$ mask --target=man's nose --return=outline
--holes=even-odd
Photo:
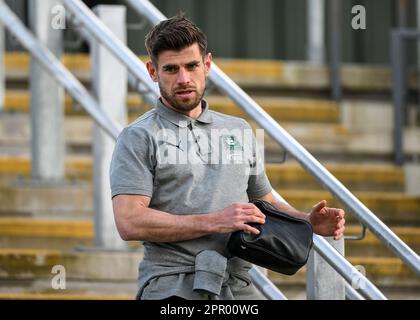
[[[190,76],[189,72],[185,69],[184,68],[180,68],[178,73],[177,82],[180,84],[188,84],[190,81]]]

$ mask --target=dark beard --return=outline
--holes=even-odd
[[[196,91],[197,95],[195,99],[189,103],[188,104],[184,103],[181,103],[162,88],[160,84],[159,85],[160,92],[162,96],[170,105],[172,107],[177,110],[182,111],[190,111],[197,107],[202,99],[204,95],[205,89],[200,93]]]

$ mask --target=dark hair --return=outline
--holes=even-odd
[[[181,13],[169,19],[162,21],[157,25],[146,35],[145,43],[149,56],[156,67],[158,55],[162,52],[168,50],[174,50],[179,51],[197,43],[199,47],[201,55],[204,56],[207,52],[207,39],[205,34],[193,22],[188,19]]]

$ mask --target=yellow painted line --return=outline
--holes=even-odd
[[[406,243],[410,245],[420,244],[420,227],[391,227],[391,230]],[[360,244],[361,246],[366,245],[372,245],[383,244],[377,237],[368,230],[367,231],[366,236],[363,240],[359,241],[350,241],[346,242],[346,245]],[[346,235],[359,235],[363,232],[361,226],[350,225],[346,225],[345,232]]]
[[[389,218],[390,216],[389,211],[395,211],[395,219],[398,219],[401,215],[408,218],[406,212],[411,212],[412,219],[416,219],[416,217],[413,213],[420,213],[420,197],[406,195],[406,194],[398,192],[373,192],[363,191],[353,193],[359,200],[375,213],[380,216],[384,211]],[[328,206],[335,207],[340,207],[343,205],[329,193],[324,191],[305,190],[303,193],[301,190],[285,190],[277,189],[280,195],[286,199],[293,206],[302,210],[308,210],[317,203],[322,200],[326,200]]]
[[[346,165],[342,164],[337,165],[326,165],[326,168],[341,181],[354,182],[362,182],[368,180],[372,182],[403,185],[405,177],[403,169],[390,166]],[[266,164],[266,171],[272,182],[280,182],[312,181],[315,179],[297,164]],[[31,172],[31,161],[28,157],[12,156],[0,156],[0,174],[9,175],[14,175],[29,176]],[[92,176],[92,159],[89,157],[72,157],[66,159],[65,164],[66,176],[69,178],[88,178]]]
[[[0,293],[0,300],[134,300],[134,296],[126,295],[97,295],[85,294],[87,295],[79,294],[59,294],[37,293]]]
[[[305,87],[324,88],[328,85],[328,71],[326,66],[311,66],[306,63],[290,62],[286,62],[278,60],[242,59],[230,59],[216,58],[215,63],[226,73],[239,82],[247,83],[253,85],[266,85],[273,86],[283,85],[295,88]],[[351,64],[343,66],[343,85],[349,88],[373,90],[390,88],[391,70],[387,67],[380,67],[373,65],[365,65]],[[30,58],[27,53],[11,52],[5,53],[5,61],[6,71],[13,72],[28,73],[30,62]],[[80,53],[78,54],[66,54],[61,58],[65,65],[72,71],[88,73],[90,70],[90,57],[86,54]],[[138,56],[144,62],[148,60],[148,56]],[[414,77],[410,83],[411,86],[415,85]]]
[[[338,109],[336,104],[327,100],[268,98],[256,98],[256,100],[273,118],[285,121],[313,121],[332,122],[334,123],[338,121]],[[29,91],[19,90],[10,90],[6,92],[4,110],[8,112],[29,112],[30,108],[30,95]],[[212,110],[240,117],[247,117],[244,112],[229,99],[222,97],[210,96],[206,98]],[[129,93],[127,99],[127,104],[130,116],[130,119],[134,119],[152,108],[137,94]],[[65,94],[65,114],[87,114],[82,107],[75,108],[75,102],[70,96]]]
[[[295,108],[314,109],[337,110],[338,104],[335,102],[327,100],[316,99],[296,98],[289,98],[267,97],[255,97],[255,101],[261,105],[267,108],[288,108],[292,109]],[[222,105],[228,107],[234,107],[235,103],[228,98],[221,96],[209,96],[206,98],[210,105]]]
[[[30,95],[29,91],[25,91],[21,90],[18,91],[14,90],[12,91],[6,91],[5,97],[5,101],[4,110],[8,112],[12,111],[23,112],[28,112],[30,103]]]
[[[66,175],[69,178],[88,178],[92,177],[92,159],[87,157],[76,157],[74,158],[66,159],[65,165],[65,169]]]
[[[39,249],[17,248],[0,248],[0,256],[53,256],[60,256],[63,254],[62,251],[58,250],[44,249]]]
[[[0,156],[0,175],[12,174],[16,175],[29,176],[31,173],[31,161],[28,157],[16,156],[5,156]],[[82,177],[90,177],[92,174],[92,159],[85,157],[75,157],[73,158],[69,158],[65,160],[65,169],[67,177],[71,178]]]
[[[63,63],[68,69],[73,70],[81,70],[86,71],[90,70],[91,65],[89,56],[85,54],[80,53],[78,54],[66,54],[62,57],[62,61]]]
[[[26,90],[6,90],[4,110],[8,112],[29,112],[30,108],[30,91]],[[67,94],[65,94],[64,99],[65,112],[69,114],[74,113],[81,112],[79,111],[74,111],[73,109],[74,102],[72,98]]]
[[[30,91],[26,90],[6,90],[4,110],[8,112],[29,112],[30,108]],[[129,94],[127,98],[127,105],[129,109],[136,109],[137,112],[145,111],[150,109],[150,106],[144,102],[140,96],[136,94]],[[65,100],[64,102],[66,115],[67,114],[83,113],[85,112],[82,107],[78,107],[76,111],[74,107],[76,103],[69,94],[65,94]]]
[[[31,171],[31,165],[30,161],[27,157],[9,156],[1,156],[0,159],[0,174],[14,174],[26,176],[30,175]]]
[[[291,119],[306,119],[316,121],[321,120],[331,122],[338,122],[338,108],[336,103],[327,100],[297,99],[273,98],[256,98],[256,102],[261,106],[274,118],[286,120]],[[247,118],[246,114],[228,98],[215,96],[209,96],[205,98],[209,103],[211,109],[215,111],[226,113],[235,116]],[[130,109],[136,112],[135,118],[136,117],[145,112],[150,110],[150,106],[143,101],[138,95],[130,94],[127,99],[127,104]]]
[[[368,278],[372,276],[379,277],[391,277],[397,281],[400,279],[405,279],[409,277],[415,281],[418,281],[418,277],[398,258],[379,257],[366,257],[346,256],[346,259],[353,265],[359,265],[365,267]],[[293,277],[287,276],[268,270],[268,276],[274,283],[300,283],[305,281],[306,268],[304,267],[299,270]]]
[[[279,61],[269,60],[262,60],[240,59],[215,59],[215,63],[219,66],[218,67],[231,76],[256,77],[266,77],[278,79],[283,77],[284,73],[284,67],[283,63]]]
[[[277,78],[283,76],[283,63],[275,60],[263,60],[241,59],[215,59],[215,63],[223,70],[233,75],[238,74],[245,76],[261,76]],[[8,52],[5,55],[5,60],[6,70],[28,70],[30,65],[30,57],[27,53],[13,52],[14,53]],[[65,66],[71,70],[82,70],[86,71],[90,70],[90,60],[89,55],[81,53],[74,54],[67,54],[63,55],[62,60]],[[144,62],[148,60],[148,56],[140,55],[138,58]]]
[[[367,275],[384,276],[402,277],[411,276],[415,273],[409,269],[400,259],[391,257],[353,257],[346,257],[353,265],[359,265],[364,266],[367,272]]]
[[[6,70],[11,70],[28,71],[30,67],[30,63],[31,59],[27,53],[18,52],[10,53],[10,52],[5,54],[4,61],[5,59],[5,66]],[[88,71],[90,68],[90,60],[88,55],[84,54],[65,54],[62,59],[62,61],[66,67],[72,70],[84,70]]]
[[[27,70],[29,69],[30,57],[27,53],[21,52],[17,52],[9,53],[11,52],[6,52],[4,56],[5,69],[8,70],[8,69],[23,70]]]
[[[420,197],[412,196],[399,192],[383,192],[365,191],[360,192],[356,192],[353,194],[362,199],[377,199],[380,201],[385,200],[396,201],[407,200],[420,201]],[[325,191],[317,191],[311,190],[303,192],[299,190],[277,190],[283,194],[289,197],[298,198],[304,197],[302,198],[332,198],[332,195]]]
[[[403,169],[394,166],[382,165],[371,165],[335,164],[328,164],[324,167],[340,180],[361,181],[367,180],[372,181],[386,183],[395,183],[404,184],[405,175]],[[281,183],[282,178],[287,181],[304,180],[310,180],[314,179],[302,167],[297,164],[289,164],[266,164],[266,171],[270,178],[278,178]]]
[[[16,236],[39,237],[50,237],[55,238],[59,237],[66,238],[89,239],[93,239],[93,225],[92,221],[88,220],[77,221],[73,220],[49,220],[43,219],[21,218],[0,218],[0,236]]]
[[[328,100],[306,99],[274,98],[267,98],[255,97],[255,101],[268,113],[275,119],[280,119],[284,121],[298,120],[303,121],[316,121],[337,122],[339,117],[337,104]],[[208,96],[207,101],[209,102],[210,108],[216,111],[233,115],[235,116],[244,117],[245,113],[229,99],[224,97]]]

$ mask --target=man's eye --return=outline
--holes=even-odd
[[[167,66],[169,67],[165,67],[164,70],[165,71],[171,73],[173,73],[177,71],[177,68],[174,66]]]
[[[193,63],[195,64],[191,64],[187,65],[187,69],[189,70],[193,70],[198,67],[198,63]]]

